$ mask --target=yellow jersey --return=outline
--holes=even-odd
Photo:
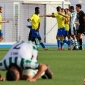
[[[65,30],[68,31],[69,31],[69,24],[70,18],[65,18]],[[68,16],[68,14],[65,15]]]
[[[2,15],[0,13],[0,21],[2,21]],[[2,23],[0,23],[0,30],[2,30]]]
[[[58,23],[58,29],[63,28],[65,27],[64,20],[65,22],[65,18],[61,15],[57,13],[54,14],[54,15]]]
[[[32,29],[33,29],[37,30],[40,22],[40,16],[35,14],[33,14],[30,19],[31,19],[32,23]]]

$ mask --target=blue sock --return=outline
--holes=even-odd
[[[69,38],[68,43],[68,48],[71,44],[71,40]]]
[[[57,41],[58,48],[62,47],[61,46],[61,43],[59,39]]]
[[[64,44],[65,42],[68,46],[68,43],[69,45],[68,40],[64,39]]]
[[[64,48],[64,41],[61,41],[61,48]]]
[[[45,46],[41,41],[40,45],[44,48],[45,48]]]

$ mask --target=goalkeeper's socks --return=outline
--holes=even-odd
[[[61,43],[59,38],[57,41],[58,48],[61,48]]]
[[[40,44],[44,49],[45,47],[45,46],[42,41]]]

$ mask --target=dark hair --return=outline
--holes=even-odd
[[[1,5],[0,7],[0,11],[2,9]]]
[[[82,8],[81,4],[77,4],[75,5],[81,9]]]
[[[9,69],[6,74],[6,80],[11,81],[15,81],[17,77],[14,70],[13,69]]]
[[[59,5],[57,8],[56,6],[57,11],[60,11],[61,7]]]
[[[22,73],[22,69],[15,64],[12,63],[9,67],[7,72],[6,75],[6,79],[9,81],[15,81],[17,76],[16,75],[14,69],[10,68],[14,66],[15,68],[16,66],[16,68],[20,73],[21,75]]]
[[[69,8],[73,10],[74,10],[74,6],[70,6]]]
[[[41,8],[38,7],[35,7],[35,11],[36,11]]]
[[[64,10],[64,8],[61,8],[61,10]]]

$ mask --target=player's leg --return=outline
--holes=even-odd
[[[73,42],[73,50],[78,50],[79,49],[77,40],[76,35],[76,30],[77,29],[73,28],[73,32],[70,34],[72,34]]]
[[[0,42],[4,39],[2,31],[0,29]]]
[[[48,50],[48,47],[47,49],[42,41],[39,31],[38,30],[37,37],[38,39],[40,44],[44,50]]]
[[[36,30],[32,29],[31,30],[31,41],[35,44],[36,44],[35,40],[37,36]]]
[[[61,30],[59,28],[56,35],[57,42],[58,50],[61,50],[61,46],[60,35]]]
[[[32,34],[32,30],[30,28],[29,36],[28,37],[28,41],[32,40],[31,39]]]
[[[82,45],[82,34],[84,31],[83,27],[84,28],[85,27],[80,26],[82,27],[79,27],[78,32],[78,38],[79,46],[79,50],[83,50]]]
[[[64,40],[65,32],[65,28],[60,28],[60,36],[61,46],[61,50],[64,50]]]
[[[69,47],[69,45],[71,43],[69,43],[67,39],[66,39],[68,35],[68,31],[65,31],[64,39],[62,44],[62,48],[65,48],[63,46],[65,42]]]

